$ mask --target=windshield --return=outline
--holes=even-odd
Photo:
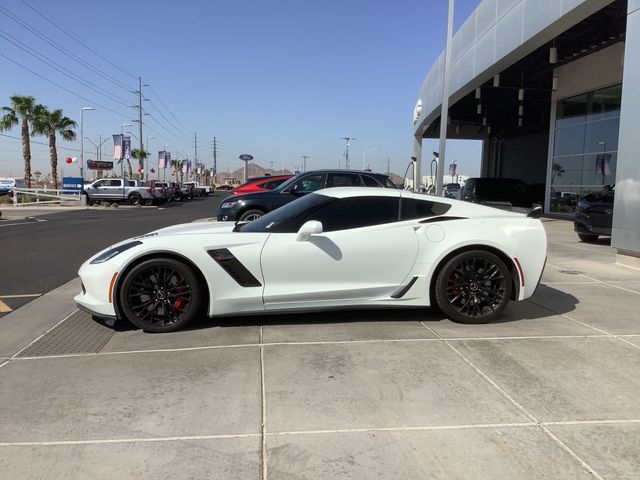
[[[335,198],[317,194],[309,194],[283,206],[257,219],[245,224],[238,226],[234,231],[247,232],[275,232],[280,233],[293,232],[297,231],[303,219],[307,217],[309,213],[326,204],[335,201]]]

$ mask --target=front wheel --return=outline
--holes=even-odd
[[[133,268],[124,278],[118,293],[123,316],[136,326],[147,332],[156,333],[173,331],[182,328],[194,319],[198,313],[201,300],[201,288],[196,275],[190,267],[177,260],[169,258],[158,258],[144,261]]]
[[[245,221],[249,222],[255,220],[259,218],[265,214],[266,213],[261,210],[256,209],[252,209],[246,211],[240,216],[239,221]]]
[[[455,322],[473,324],[485,323],[491,321],[502,312],[510,300],[512,287],[510,272],[502,260],[491,252],[479,250],[460,253],[448,261],[441,270],[437,278],[435,288],[435,295],[437,304],[445,315]]]
[[[587,243],[592,243],[596,241],[598,239],[598,235],[588,234],[578,234],[580,241]]]

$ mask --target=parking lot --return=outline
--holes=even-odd
[[[203,320],[184,332],[152,335],[123,326],[102,325],[74,308],[71,297],[80,287],[76,279],[42,296],[0,320],[0,477],[10,479],[119,479],[123,478],[304,479],[439,479],[640,478],[640,271],[615,264],[615,251],[605,243],[579,244],[569,221],[544,220],[549,236],[549,257],[542,284],[530,300],[510,305],[499,321],[486,325],[455,325],[434,310],[374,310]]]

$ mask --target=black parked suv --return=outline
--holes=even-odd
[[[465,183],[461,191],[461,199],[477,203],[490,204],[506,204],[517,207],[532,208],[533,204],[541,200],[537,198],[535,190],[525,183],[517,179],[501,178],[468,178]]]
[[[614,199],[615,192],[613,187],[606,186],[603,191],[588,194],[581,198],[577,205],[576,211],[574,217],[574,229],[578,235],[579,239],[584,242],[593,242],[597,240],[599,236],[611,236]]]
[[[360,187],[397,188],[387,175],[369,172],[337,170],[318,170],[302,173],[288,180],[273,190],[232,196],[225,199],[221,204],[217,213],[217,221],[251,221],[306,194],[325,188],[362,186]]]

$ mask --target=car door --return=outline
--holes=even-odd
[[[108,185],[110,184],[110,180],[104,179],[93,183],[93,184],[85,188],[86,193],[90,196],[91,199],[99,200],[105,198],[108,190]]]
[[[282,233],[271,233],[262,250],[261,263],[265,284],[263,294],[265,310],[336,305],[362,304],[367,299],[388,296],[402,284],[411,272],[418,252],[418,240],[411,222],[398,222],[398,197],[353,197],[336,200],[300,219],[299,225],[312,219],[323,223],[323,233],[310,236],[307,241],[298,241],[296,232]]]

